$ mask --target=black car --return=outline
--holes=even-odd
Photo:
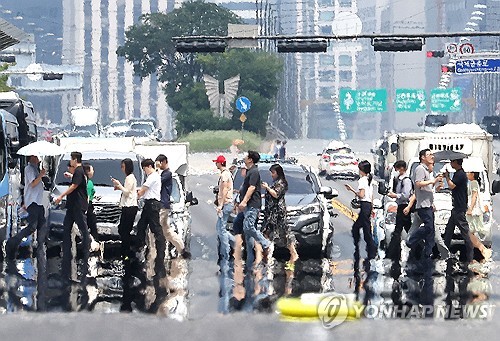
[[[305,255],[314,257],[323,256],[328,256],[332,250],[332,240],[334,229],[332,220],[337,214],[333,213],[333,209],[330,200],[338,195],[337,191],[327,186],[321,186],[320,180],[318,176],[310,167],[294,164],[281,164],[283,168],[289,187],[285,197],[287,208],[287,216],[288,224],[295,235],[298,242],[298,251],[301,256]],[[270,164],[264,163],[259,163],[259,172],[261,177],[261,181],[271,184],[273,181],[269,170]],[[241,173],[241,168],[237,168],[233,171],[234,187],[236,191],[241,187],[244,178]],[[260,229],[264,220],[263,210],[261,210],[257,224]],[[234,217],[230,217],[228,226],[230,226]],[[283,248],[287,245],[276,245],[277,248]],[[235,195],[235,201],[239,200],[238,195]],[[264,197],[263,195],[262,208],[264,208]]]
[[[491,134],[496,138],[500,137],[500,116],[484,116],[482,120],[481,124],[486,131]]]

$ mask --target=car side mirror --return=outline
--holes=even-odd
[[[51,190],[53,185],[53,184],[50,178],[46,176],[42,177],[42,179],[43,185],[45,190]]]
[[[191,206],[198,205],[198,203],[199,203],[197,198],[193,197],[193,195],[191,191],[188,191],[186,194],[186,201],[188,204],[189,202]]]
[[[17,161],[17,160],[9,156],[8,159],[8,165],[9,169],[12,169],[16,168],[18,162]]]
[[[500,193],[500,181],[498,180],[494,180],[492,184],[492,194]]]
[[[417,126],[422,127],[423,126],[423,122],[419,122],[418,121]]]
[[[318,193],[324,195],[326,199],[332,199],[338,196],[339,195],[338,190],[332,188],[328,186],[321,186]]]
[[[381,195],[387,195],[389,191],[389,189],[387,185],[384,180],[379,180],[378,183],[378,193]]]
[[[397,143],[393,143],[390,145],[390,149],[391,153],[395,153],[398,149],[398,147]]]

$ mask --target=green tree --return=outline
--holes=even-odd
[[[7,86],[8,75],[0,75],[0,92],[12,91],[11,90],[13,89],[11,87]],[[2,64],[4,65],[0,65],[0,71],[5,71],[11,65],[7,64]]]
[[[179,36],[204,35],[226,36],[228,23],[241,23],[240,19],[232,12],[213,3],[206,3],[199,0],[195,1],[184,2],[181,7],[169,13],[154,13],[142,15],[139,19],[139,23],[129,28],[126,32],[126,43],[118,48],[117,55],[126,57],[128,61],[133,63],[135,73],[141,77],[145,77],[155,72],[158,74],[158,79],[166,84],[165,89],[167,96],[173,96],[184,88],[192,86],[194,82],[199,82],[202,78],[202,71],[195,54],[180,54],[176,52],[172,37]]]
[[[278,90],[280,82],[280,75],[283,68],[282,60],[276,56],[262,51],[252,51],[244,49],[232,49],[225,53],[221,54],[199,55],[198,60],[203,67],[203,71],[213,76],[221,81],[234,76],[240,73],[240,83],[238,92],[238,96],[246,96],[252,103],[251,108],[246,114],[248,119],[245,123],[245,128],[265,136],[265,128],[268,116],[274,105],[274,100]],[[237,129],[242,123],[239,121],[240,113],[234,108],[231,123],[231,129]]]
[[[233,50],[220,54],[180,54],[176,52],[172,37],[177,36],[204,35],[222,36],[227,35],[227,24],[232,23],[242,23],[241,19],[232,12],[215,4],[198,1],[184,2],[181,7],[167,14],[154,13],[141,16],[139,23],[129,28],[126,33],[126,43],[117,50],[118,55],[123,56],[134,65],[134,70],[137,75],[144,77],[156,72],[159,80],[165,84],[164,88],[169,105],[177,112],[177,129],[179,134],[183,135],[195,130],[218,129],[238,129],[241,125],[239,119],[240,113],[235,109],[231,119],[213,117],[202,80],[204,73],[210,74],[221,81],[239,74],[241,78],[238,94],[248,97],[252,102],[252,107],[248,114],[248,120],[245,124],[245,128],[264,135],[268,113],[272,109],[279,84],[279,74],[282,69],[282,64],[280,59],[268,53],[245,50]]]

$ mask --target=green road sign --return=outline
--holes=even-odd
[[[395,106],[397,112],[426,112],[426,96],[425,89],[396,89],[396,93]]]
[[[440,112],[461,112],[461,88],[452,88],[450,89],[431,89],[431,111]]]
[[[340,89],[340,111],[343,113],[368,112],[385,112],[387,109],[387,93],[386,89],[370,89],[362,90]]]

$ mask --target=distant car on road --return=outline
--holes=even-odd
[[[147,119],[141,119],[143,120],[136,119],[132,119],[134,120],[130,120],[130,129],[133,130],[145,130],[151,140],[160,140],[162,136],[161,135],[161,131],[156,126],[156,125],[155,121]]]
[[[327,179],[355,179],[359,178],[358,167],[358,160],[347,143],[339,141],[331,141],[319,156],[320,156],[318,167],[321,175],[326,175]]]
[[[129,130],[130,125],[128,120],[121,120],[119,121],[115,121],[111,123],[107,126],[105,128],[107,138],[108,137],[119,137],[124,136],[127,130]]]

